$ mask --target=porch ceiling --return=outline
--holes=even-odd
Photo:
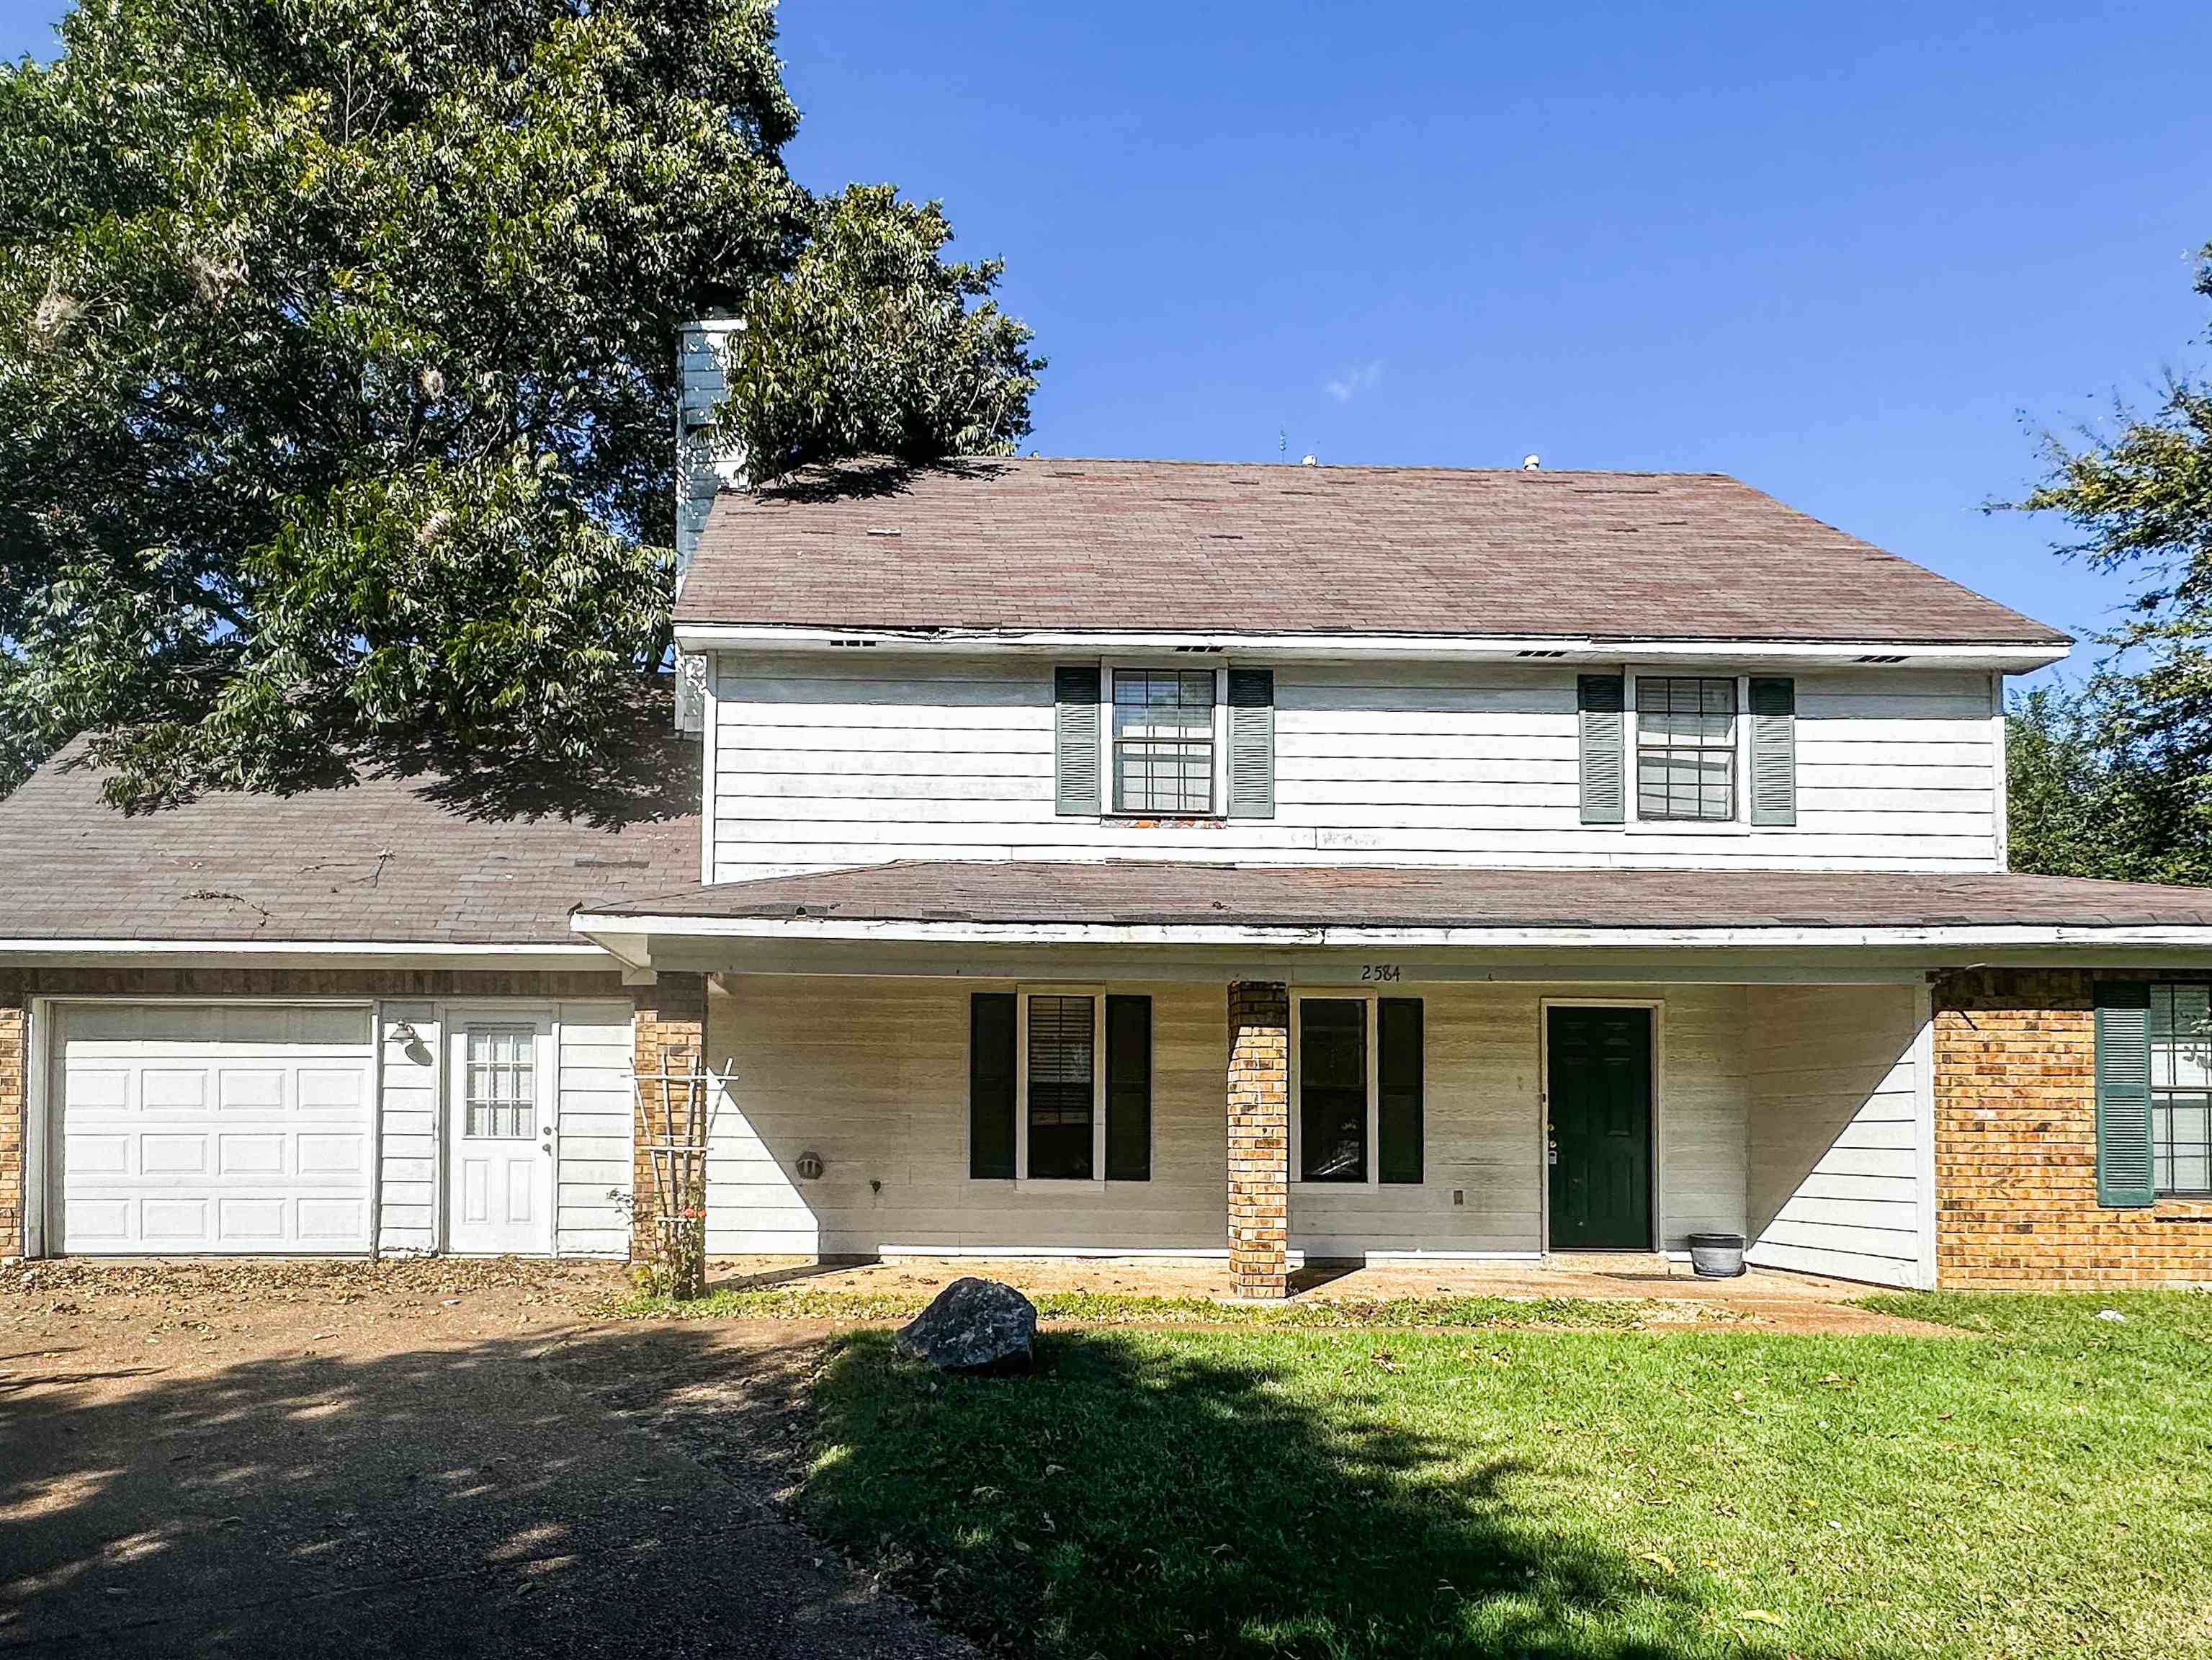
[[[2212,891],[2006,873],[1261,866],[1157,861],[993,862],[919,861],[708,885],[579,909],[572,926],[611,946],[620,939],[922,941],[1022,944],[1421,945],[1478,947],[1777,947],[1869,946],[2075,946],[2201,949],[2212,946]]]

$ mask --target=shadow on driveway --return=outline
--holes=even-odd
[[[775,1511],[769,1495],[792,1432],[804,1344],[678,1327],[641,1327],[484,1340],[454,1346],[267,1358],[201,1371],[116,1364],[96,1352],[46,1351],[0,1361],[0,1649],[61,1654],[389,1655],[943,1656],[972,1652],[866,1584]]]

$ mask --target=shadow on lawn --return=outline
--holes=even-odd
[[[1385,1417],[1378,1383],[1388,1382],[1366,1346],[1346,1346],[1344,1387],[1323,1405],[1269,1366],[1100,1334],[1051,1333],[1039,1342],[1037,1373],[1015,1380],[941,1379],[897,1358],[879,1333],[848,1339],[817,1384],[816,1468],[804,1496],[805,1513],[954,1625],[1000,1645],[1062,1655],[1551,1656],[1630,1660],[1765,1647],[1698,1629],[1696,1605],[1639,1577],[1620,1553],[1577,1538],[1564,1517],[1533,1512],[1513,1489],[1522,1466],[1507,1457],[1467,1464],[1468,1443],[1444,1444]]]

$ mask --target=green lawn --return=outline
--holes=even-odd
[[[943,1377],[898,1359],[878,1329],[842,1338],[815,1392],[804,1511],[809,1523],[946,1620],[996,1646],[1054,1656],[1305,1655],[1666,1656],[2094,1655],[2137,1659],[2212,1651],[2212,1296],[2083,1298],[1923,1296],[1878,1298],[1891,1311],[1967,1328],[1965,1338],[1789,1337],[1729,1330],[1334,1329],[1048,1330],[1035,1377],[992,1382]]]

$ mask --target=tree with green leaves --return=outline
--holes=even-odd
[[[950,260],[945,216],[875,186],[817,199],[787,176],[780,153],[794,131],[768,0],[86,0],[64,21],[59,59],[0,69],[0,790],[75,732],[90,730],[118,802],[150,805],[210,787],[287,788],[370,746],[432,737],[496,764],[590,768],[661,664],[668,644],[677,326],[709,311],[747,319],[726,428],[748,446],[757,478],[830,456],[1006,452],[1027,434],[1037,369],[1025,329],[992,303],[1000,266]]]
[[[2170,772],[2147,760],[2124,737],[2125,721],[2106,700],[2118,688],[2095,683],[2072,693],[2053,687],[2039,687],[2015,701],[2008,720],[2008,835],[2011,868],[2036,873],[2194,885],[2212,882],[2212,848],[2191,794]]]
[[[2096,636],[2109,656],[2076,696],[2029,697],[2016,708],[2011,726],[2013,864],[2022,870],[2195,883],[2212,882],[2212,392],[2176,377],[2147,417],[2123,410],[2112,434],[2085,433],[2076,445],[2051,441],[2046,479],[2021,506],[2061,514],[2077,533],[2060,551],[2135,584],[2122,623]],[[2196,289],[2212,300],[2212,246],[2201,255]]]

